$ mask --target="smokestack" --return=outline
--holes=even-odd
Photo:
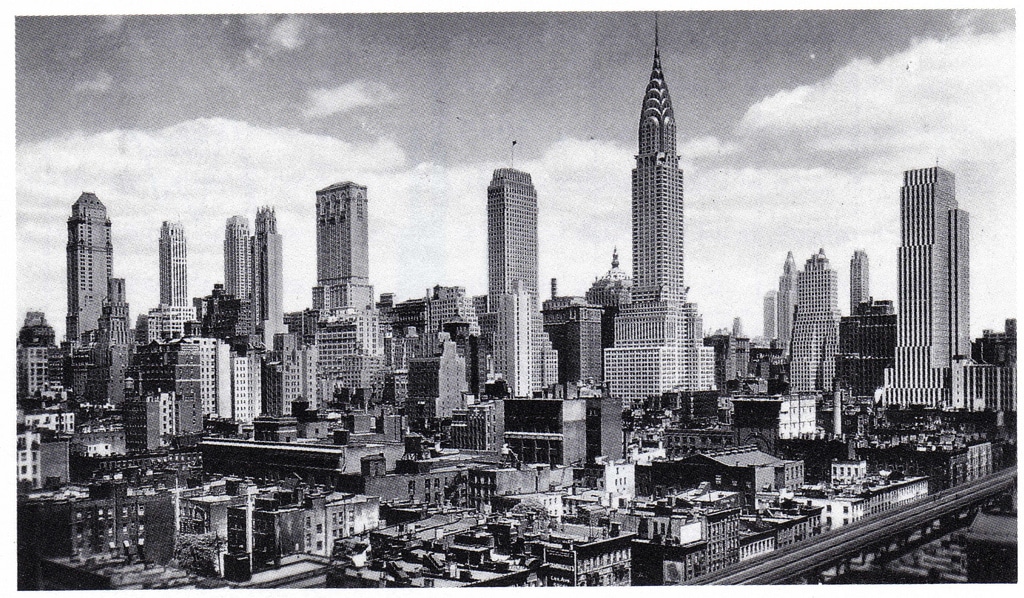
[[[557,293],[557,278],[551,278],[551,298],[554,299],[558,296]]]
[[[833,420],[834,434],[838,437],[842,436],[842,406],[843,402],[842,397],[842,389],[836,389],[834,393],[833,416]]]

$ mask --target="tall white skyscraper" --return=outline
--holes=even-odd
[[[777,338],[777,333],[778,309],[777,304],[778,292],[773,290],[765,294],[763,302],[763,335],[766,340],[770,341]]]
[[[797,289],[797,269],[794,257],[790,250],[785,261],[783,274],[780,278],[777,299],[778,316],[777,321],[777,336],[785,354],[789,354],[793,327],[793,314],[798,302]]]
[[[615,346],[605,350],[605,379],[613,395],[627,401],[636,401],[671,389],[700,390],[706,387],[708,378],[701,370],[708,362],[702,342],[699,318],[695,305],[686,301],[687,289],[684,284],[684,185],[677,152],[676,127],[671,99],[662,69],[656,35],[653,66],[642,104],[638,133],[638,153],[632,175],[632,238],[634,271],[631,302],[623,306],[615,321]]]
[[[245,217],[236,215],[228,219],[226,225],[224,246],[225,292],[238,298],[245,299],[251,298],[253,288],[252,283],[251,238],[248,221]]]
[[[252,307],[257,333],[262,334],[265,347],[272,347],[275,334],[286,332],[283,317],[283,244],[282,237],[277,231],[276,214],[270,206],[258,209],[255,222],[255,235],[252,246],[253,286]]]
[[[791,391],[796,392],[831,391],[835,372],[835,356],[838,350],[840,312],[838,304],[838,273],[831,268],[823,249],[807,260],[803,271],[799,272],[797,279],[798,306],[794,323],[791,344]]]
[[[187,264],[187,248],[184,230],[180,223],[164,221],[160,231],[159,251],[160,305],[179,307],[188,307],[191,303],[188,295]]]
[[[922,405],[928,408],[941,408],[951,406],[950,374],[953,361],[970,356],[969,317],[969,214],[958,208],[955,193],[955,178],[953,173],[937,167],[905,171],[901,193],[901,244],[898,250],[898,322],[895,367],[886,371],[886,403],[902,406]]]
[[[850,264],[850,315],[854,314],[858,305],[870,299],[869,270],[869,261],[866,252],[862,250],[856,250],[853,255]]]

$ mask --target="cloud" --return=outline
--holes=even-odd
[[[270,31],[270,38],[284,49],[293,50],[304,44],[303,35],[305,24],[301,17],[290,15],[285,17],[273,25]]]
[[[971,212],[971,269],[973,333],[997,324],[1014,312],[1016,281],[1015,252],[1002,249],[1015,246],[1015,210],[1014,33],[1010,31],[1001,34],[963,35],[943,40],[920,40],[905,51],[877,61],[855,60],[820,82],[773,93],[747,109],[732,138],[690,144],[713,149],[718,143],[736,148],[731,154],[700,160],[687,170],[687,276],[712,326],[725,326],[729,320],[721,305],[748,319],[748,331],[760,330],[759,297],[775,286],[787,250],[793,250],[799,264],[822,245],[840,276],[840,306],[846,312],[847,262],[854,249],[866,248],[871,259],[872,289],[876,297],[896,300],[896,249],[899,243],[899,191],[902,171],[939,164],[956,174],[959,206]]]
[[[821,82],[775,93],[748,109],[736,132],[748,145],[767,142],[801,152],[838,154],[870,162],[884,161],[895,154],[922,155],[947,159],[953,156],[970,156],[976,160],[997,159],[1008,150],[1013,152],[1015,91],[1014,34],[1012,30],[996,34],[960,36],[946,40],[922,40],[906,51],[877,61],[863,59],[852,62]]]
[[[1016,232],[1013,106],[1004,102],[1015,81],[978,73],[1000,68],[989,63],[1012,61],[1005,36],[977,36],[918,42],[908,51],[877,62],[855,61],[819,83],[772,94],[752,106],[733,136],[691,138],[679,148],[685,160],[686,278],[708,329],[726,326],[739,315],[752,335],[760,330],[762,296],[776,285],[787,250],[793,250],[799,264],[822,246],[840,274],[840,306],[846,311],[847,262],[854,249],[864,248],[870,256],[873,295],[896,300],[896,248],[899,242],[899,190],[902,170],[932,165],[939,145],[942,165],[956,173],[960,206],[972,213],[972,311],[975,334],[1013,314],[1016,295]],[[235,121],[202,118],[154,131],[114,131],[17,145],[17,310],[42,309],[59,328],[64,315],[64,247],[69,206],[83,190],[94,191],[106,205],[114,226],[114,275],[126,278],[133,315],[157,304],[157,240],[161,220],[182,220],[189,243],[190,294],[201,297],[223,278],[222,245],[224,221],[235,213],[253,217],[258,205],[275,205],[284,242],[286,310],[310,306],[310,289],[315,283],[315,189],[347,179],[368,185],[370,204],[370,275],[377,292],[394,291],[400,300],[420,295],[433,284],[464,285],[473,295],[486,292],[486,188],[496,163],[483,161],[460,164],[409,163],[400,146],[386,138],[362,145],[288,129],[259,127]],[[594,278],[609,269],[612,248],[617,246],[625,269],[631,269],[631,173],[635,148],[607,141],[567,138],[515,164],[532,175],[539,197],[540,289],[554,276],[564,294],[583,294]],[[371,84],[357,81],[324,93],[319,109],[313,93],[307,110],[327,114],[396,99]],[[915,81],[903,84],[893,65],[912,63]],[[986,90],[963,89],[957,74]],[[975,102],[973,111],[955,108],[960,102]],[[884,88],[901,84],[898,95]]]
[[[320,118],[362,107],[385,105],[397,101],[397,95],[383,84],[356,80],[334,88],[310,90],[308,94],[308,104],[304,112],[306,118]]]
[[[110,90],[113,80],[108,73],[100,71],[93,79],[76,83],[74,87],[74,91],[80,93],[104,93]]]

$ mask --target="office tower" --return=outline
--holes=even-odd
[[[861,302],[870,301],[869,270],[869,261],[866,252],[862,250],[856,250],[853,255],[850,264],[850,315],[854,314],[857,310],[857,307]]]
[[[849,388],[852,397],[874,397],[875,391],[883,386],[885,370],[893,367],[896,349],[897,319],[892,301],[867,301],[857,304],[853,313],[849,316],[841,318],[839,326],[839,351],[836,357],[836,387]]]
[[[434,355],[410,359],[408,370],[408,395],[406,405],[406,415],[413,431],[439,430],[441,419],[450,419],[454,410],[466,407],[464,395],[469,389],[466,374],[466,359],[458,355],[456,343],[444,332],[432,335],[434,344],[440,346],[440,350]]]
[[[496,367],[509,377],[514,370],[517,384],[511,386],[519,397],[557,382],[555,355],[543,327],[538,297],[537,193],[530,174],[509,168],[495,169],[487,189],[488,233],[488,287],[490,307],[503,313],[496,319],[499,325],[493,345],[506,361],[496,360]],[[509,342],[527,343],[513,348]]]
[[[216,283],[210,295],[193,300],[196,319],[200,322],[202,336],[221,339],[230,345],[235,352],[244,353],[253,340],[252,308],[250,299],[236,297],[227,293],[223,285]],[[154,336],[151,332],[150,337]]]
[[[533,389],[531,370],[533,365],[532,352],[533,312],[534,296],[528,292],[521,281],[514,280],[510,292],[502,293],[496,296],[495,314],[496,328],[492,335],[492,342],[495,374],[500,374],[511,388],[515,396],[528,396]]]
[[[126,300],[125,280],[118,278],[110,278],[107,296],[103,303],[96,343],[93,348],[94,354],[93,359],[95,367],[90,370],[87,388],[87,397],[92,403],[118,405],[125,399],[124,380],[129,366],[130,354],[134,341],[129,325],[129,306]]]
[[[317,254],[317,286],[313,288],[313,308],[320,312],[315,341],[318,350],[318,388],[320,404],[333,402],[335,394],[370,388],[376,373],[383,368],[384,354],[378,315],[374,307],[372,286],[369,281],[368,218],[367,187],[351,182],[344,182],[331,185],[316,192]]]
[[[179,397],[196,400],[201,407],[203,368],[202,350],[200,346],[188,340],[182,339],[173,339],[166,341],[157,341],[138,348],[132,358],[133,362],[128,375],[134,380],[138,394],[173,392]]]
[[[508,168],[499,168],[494,171],[492,179],[487,189],[488,237],[488,293],[491,298],[512,291],[514,281],[519,280],[524,291],[536,298],[538,291],[537,194],[530,174]]]
[[[47,384],[49,377],[49,359],[51,350],[55,348],[55,334],[53,328],[46,323],[45,315],[41,312],[27,312],[23,326],[19,332],[17,343],[17,398],[25,398],[31,396]]]
[[[763,335],[766,341],[771,341],[777,338],[778,306],[777,308],[778,292],[773,290],[765,294],[763,302],[763,316],[764,320],[763,329]]]
[[[119,278],[111,278],[108,283],[108,292],[105,298],[98,323],[99,327],[98,339],[101,344],[112,345],[129,345],[134,343],[129,321],[129,305],[126,299],[125,279]]]
[[[736,316],[733,321],[732,332],[733,337],[744,337],[742,319]]]
[[[272,208],[264,207],[258,210],[255,222],[255,236],[253,242],[253,285],[252,306],[257,335],[262,334],[264,346],[270,348],[273,344],[274,335],[285,332],[283,305],[283,245],[282,236],[277,233],[276,213]]]
[[[1016,366],[1017,341],[1016,336],[1016,318],[1010,318],[1005,321],[1004,331],[998,332],[987,329],[983,331],[983,336],[975,340],[972,344],[972,359],[977,363],[994,365],[1003,367]]]
[[[164,221],[160,231],[159,249],[160,305],[179,307],[187,307],[189,303],[187,280],[187,249],[184,229],[180,223]]]
[[[182,346],[198,346],[200,371],[200,380],[199,397],[201,413],[205,416],[227,418],[231,418],[231,389],[230,366],[231,351],[229,345],[220,339],[200,336],[185,337],[178,342]]]
[[[67,222],[68,231],[67,256],[67,292],[68,310],[66,322],[66,339],[72,342],[79,342],[83,334],[97,329],[112,270],[111,224],[105,207],[94,193],[84,192],[73,205],[71,216]]]
[[[969,320],[969,221],[967,212],[958,209],[955,193],[955,176],[938,166],[905,172],[901,192],[901,244],[898,250],[898,328],[895,367],[886,374],[886,403],[903,407],[919,405],[934,409],[950,407],[952,399],[949,386],[950,370],[954,360],[970,355]]]
[[[784,351],[784,355],[789,355],[793,328],[793,314],[798,302],[797,289],[797,270],[794,256],[790,250],[785,261],[783,274],[780,278],[777,299],[778,312],[777,323],[777,336]]]
[[[253,285],[252,276],[252,266],[251,239],[248,221],[245,217],[236,215],[228,219],[226,223],[224,246],[224,287],[225,293],[243,299],[249,299],[252,294]]]
[[[621,307],[615,322],[615,347],[605,350],[605,379],[613,396],[633,402],[678,387],[685,390],[700,390],[713,379],[713,373],[703,371],[713,360],[713,349],[710,354],[704,349],[696,305],[686,302],[687,289],[684,285],[684,187],[676,145],[676,126],[671,99],[661,66],[658,47],[655,39],[654,63],[643,100],[638,131],[638,153],[632,175],[632,237],[634,269],[631,302]]]
[[[796,312],[791,342],[791,388],[794,392],[832,391],[835,370],[835,356],[838,350],[840,313],[838,305],[838,273],[831,268],[822,248],[818,253],[811,256],[797,278],[797,299],[799,307]]]
[[[469,325],[469,334],[480,335],[480,328],[472,297],[468,296],[464,287],[458,286],[445,287],[437,285],[427,294],[427,332],[436,332],[441,331],[444,325],[450,323],[465,323]]]
[[[543,325],[550,338],[553,347],[558,353],[559,384],[574,383],[595,384],[602,380],[602,319],[603,309],[586,301],[583,297],[566,297],[562,296],[543,301]]]
[[[263,415],[276,417],[293,415],[292,404],[297,401],[305,401],[309,409],[315,410],[318,404],[317,381],[318,348],[314,345],[305,345],[300,334],[294,333],[279,333],[273,339],[273,350],[268,352],[263,371]]]
[[[368,220],[367,187],[350,182],[342,182],[327,187],[316,192],[317,228],[317,285],[313,290],[313,308],[320,310],[348,307],[364,310],[373,310],[373,290],[369,280]]]

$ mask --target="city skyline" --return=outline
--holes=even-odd
[[[516,167],[533,175],[540,202],[540,280],[558,277],[563,293],[580,295],[607,270],[608,254],[618,245],[629,273],[629,176],[631,125],[652,43],[653,13],[510,15],[305,15],[290,17],[143,17],[112,20],[79,18],[83,37],[65,40],[47,37],[52,21],[18,19],[18,33],[57,44],[49,51],[28,43],[18,57],[17,240],[19,255],[17,313],[41,309],[60,330],[64,257],[52,251],[70,202],[85,190],[97,193],[113,223],[114,275],[126,279],[132,318],[158,304],[156,242],[161,220],[181,220],[190,241],[189,282],[198,297],[220,280],[224,220],[236,213],[251,219],[258,205],[275,206],[284,243],[284,310],[308,308],[314,273],[314,191],[337,180],[356,180],[370,188],[370,260],[375,290],[408,299],[437,284],[465,286],[472,295],[486,290],[486,206],[482,198],[493,168],[510,164],[511,141],[518,139]],[[758,331],[764,291],[774,287],[786,251],[803,256],[821,247],[835,257],[862,248],[872,257],[873,296],[894,300],[898,236],[898,182],[902,171],[939,162],[958,174],[958,199],[974,220],[972,275],[972,337],[1015,314],[1015,256],[987,258],[1015,244],[1013,197],[1012,75],[1000,61],[980,60],[1013,47],[1012,13],[951,11],[935,13],[805,13],[660,13],[662,62],[671,73],[679,121],[680,152],[687,176],[686,280],[710,330],[727,326],[736,315]],[[112,98],[117,113],[146,104],[149,86],[173,60],[143,79],[130,79],[143,58],[118,62],[134,44],[169,44],[183,27],[250,27],[249,46],[235,48],[235,57],[261,73],[326,43],[315,33],[347,19],[402,31],[416,27],[447,40],[447,68],[430,61],[415,73],[408,56],[430,55],[430,48],[407,49],[380,71],[385,83],[319,74],[321,87],[297,85],[309,91],[304,115],[269,123],[265,111],[219,108],[164,100],[165,114],[127,118],[115,128],[81,106],[54,111],[45,124],[33,102],[43,85],[38,75],[62,68],[50,59],[60,50],[98,79],[75,80],[75,98]],[[406,79],[386,77],[401,66],[410,79],[465,68],[468,53],[484,51],[488,68],[526,87],[548,85],[547,100],[527,115],[536,99],[506,83],[476,88],[484,100],[510,94],[526,103],[485,134],[473,128],[435,125],[448,141],[412,142],[426,125],[403,118]],[[821,48],[800,57],[800,65],[751,75],[749,65],[735,65],[751,47],[732,52],[727,41],[746,31],[798,54],[793,38],[771,38],[758,24],[801,20]],[[491,55],[510,41],[502,26],[530,34],[520,61],[538,68],[531,77]],[[587,79],[614,68],[597,64],[595,52],[612,47],[621,75],[598,91]],[[488,122],[461,98],[429,96],[460,120]],[[570,35],[575,54],[556,53],[541,32],[565,31],[567,19],[579,27]],[[851,25],[875,32],[876,45],[828,38]],[[634,35],[600,36],[614,16],[627,18]],[[882,112],[886,86],[899,88],[906,109]],[[863,91],[834,114],[820,110],[845,90]],[[850,145],[823,150],[824,139],[859,132]],[[766,138],[783,134],[795,144],[785,152],[766,145]],[[731,84],[706,72],[716,64],[738,75]],[[871,198],[869,219],[858,202],[836,201],[836,197]],[[438,24],[461,23],[459,44]],[[963,102],[947,90],[935,97],[939,85],[954,85]],[[185,79],[200,84],[207,78],[193,69]],[[218,204],[196,211],[197,202],[216,197]],[[932,115],[926,131],[917,121],[922,111]],[[566,104],[578,107],[574,118],[562,119]],[[565,76],[583,67],[593,67],[596,74]],[[847,273],[840,271],[840,296],[846,295]],[[990,110],[967,110],[981,97]],[[131,103],[122,94],[139,82]],[[750,206],[770,206],[772,219]],[[913,81],[898,78],[900,63]],[[891,30],[904,24],[905,40]],[[716,110],[706,104],[728,96]]]

